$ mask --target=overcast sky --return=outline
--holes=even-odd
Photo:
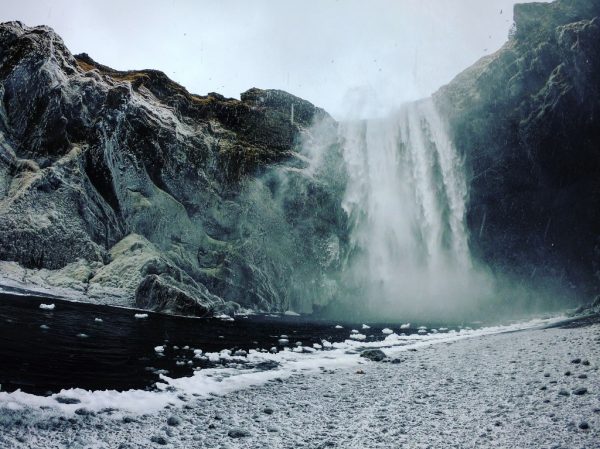
[[[252,87],[283,89],[323,107],[340,118],[358,93],[369,97],[373,104],[392,105],[429,95],[479,58],[496,50],[505,42],[512,22],[513,0],[154,0],[105,0],[101,2],[81,0],[12,0],[0,7],[0,21],[20,20],[29,25],[48,24],[60,34],[73,53],[86,52],[97,61],[117,69],[158,68],[194,93],[203,94],[213,91],[238,99],[240,93]]]

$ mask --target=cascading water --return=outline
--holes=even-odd
[[[480,295],[481,278],[472,267],[465,224],[465,206],[467,191],[462,161],[453,146],[432,100],[428,99],[409,104],[385,118],[346,123],[340,126],[348,175],[348,182],[343,205],[351,220],[351,253],[346,282],[359,297],[360,303],[368,305],[372,312],[408,314],[431,314],[437,312],[447,313],[471,302],[474,295]]]

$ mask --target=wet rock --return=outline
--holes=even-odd
[[[168,444],[168,441],[164,436],[160,435],[155,435],[150,438],[151,443],[152,442],[160,445],[164,445]]]
[[[235,429],[230,429],[228,432],[228,436],[231,438],[236,438],[234,439],[249,437],[251,436],[250,432],[244,429],[238,428],[233,428]]]
[[[57,396],[56,398],[55,396],[55,401],[60,403],[63,404],[77,404],[82,402],[79,399],[65,396]]]
[[[167,424],[170,426],[178,426],[181,424],[181,420],[179,417],[175,416],[170,416],[167,420]]]
[[[583,387],[581,387],[574,389],[573,392],[574,395],[578,395],[578,396],[586,394],[588,392],[587,388]]]
[[[95,415],[95,413],[85,408],[79,408],[75,410],[75,414],[79,415],[80,416],[86,416]]]
[[[589,429],[590,426],[589,425],[586,421],[583,421],[578,424],[579,429],[585,430]]]
[[[366,358],[373,361],[379,362],[383,360],[387,357],[385,353],[382,351],[378,349],[367,349],[369,350],[365,350],[360,353],[360,357]]]

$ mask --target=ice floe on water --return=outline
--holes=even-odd
[[[394,331],[393,330],[388,328],[385,328],[380,331],[384,334],[392,334]]]
[[[195,355],[214,362],[232,362],[222,367],[196,370],[191,377],[171,378],[164,374],[160,374],[160,380],[156,385],[156,391],[134,390],[119,392],[112,390],[90,391],[77,388],[64,390],[49,396],[38,396],[17,390],[10,393],[0,391],[0,408],[19,409],[29,407],[46,407],[68,415],[82,408],[92,411],[98,411],[108,408],[121,410],[125,413],[149,413],[157,411],[168,405],[181,407],[189,395],[223,395],[234,391],[259,385],[276,378],[283,379],[299,374],[317,372],[323,369],[352,368],[370,362],[359,356],[364,349],[381,349],[390,358],[404,351],[426,346],[482,336],[538,327],[562,321],[565,317],[558,317],[500,326],[487,327],[474,330],[470,329],[453,330],[443,333],[402,335],[387,332],[384,341],[365,342],[355,336],[364,334],[354,333],[345,341],[332,343],[325,340],[310,347],[298,342],[294,348],[284,347],[280,350],[271,347],[271,352],[255,350],[234,352],[227,350],[210,353],[194,350]],[[164,352],[164,346],[155,346],[156,354]]]
[[[55,308],[55,304],[45,304],[43,303],[39,305],[39,308],[45,310],[54,310]]]
[[[144,319],[148,318],[148,314],[144,313],[137,313],[133,316],[137,319]]]

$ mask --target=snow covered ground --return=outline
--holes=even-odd
[[[483,447],[518,448],[600,447],[600,324],[574,328],[539,329],[540,322],[501,328],[492,328],[448,334],[413,335],[405,338],[393,332],[384,342],[366,343],[350,339],[324,351],[284,352],[277,354],[251,353],[247,355],[209,354],[208,357],[242,357],[280,364],[267,371],[226,368],[199,371],[191,378],[165,379],[160,392],[134,391],[120,393],[71,390],[45,398],[17,392],[0,394],[0,447],[21,448],[99,448],[194,447],[309,448],[324,447],[357,448]],[[359,348],[380,346],[389,357],[386,362],[372,362],[358,356]],[[530,329],[509,332],[526,326]]]

